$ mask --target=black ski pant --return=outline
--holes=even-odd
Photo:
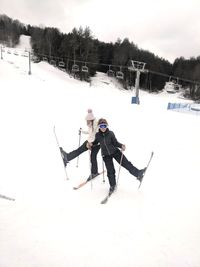
[[[68,153],[66,153],[67,161],[70,161],[77,157],[84,152],[88,150],[87,145],[86,147],[87,142],[86,140],[83,144],[76,149]]]
[[[122,159],[121,166],[128,170],[133,176],[138,177],[139,170],[126,158],[124,154],[122,156],[122,152],[119,150],[117,150],[114,154],[110,155],[103,156],[103,159],[105,163],[107,171],[107,174],[109,181],[110,186],[115,186],[116,184],[116,178],[114,165],[113,161],[113,157],[120,165],[121,157],[122,157]]]
[[[98,172],[97,155],[99,151],[100,147],[100,145],[96,145],[91,148],[91,153],[90,157],[91,163],[91,173],[94,174],[98,173]],[[88,141],[85,141],[79,148],[68,153],[65,152],[65,158],[68,160],[66,161],[70,161],[77,157],[84,152],[88,150],[87,146],[86,146]]]
[[[100,145],[94,145],[93,147],[92,145],[91,153],[90,158],[91,156],[91,174],[97,174],[98,172],[97,156],[98,153],[100,149]]]

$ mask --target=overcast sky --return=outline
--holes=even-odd
[[[89,26],[93,34],[99,41],[110,42],[114,42],[119,38],[123,40],[126,37],[140,48],[147,50],[155,54],[168,60],[173,63],[174,59],[181,56],[187,58],[200,56],[200,0],[122,0],[47,0],[0,0],[0,14],[5,14],[14,19],[17,19],[26,24],[47,26],[59,28],[61,32],[66,33],[70,32],[74,28]]]

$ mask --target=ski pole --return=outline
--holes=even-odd
[[[65,166],[62,153],[61,154],[59,142],[56,134],[55,125],[54,127],[54,133],[57,144],[59,149],[60,153],[64,166],[65,173],[67,181],[68,179],[69,181],[69,179]]]
[[[90,178],[91,184],[91,191],[93,189],[92,176],[92,168],[91,155],[91,149],[88,149],[89,155],[89,164],[90,172],[90,176],[91,180]]]
[[[79,131],[79,136],[78,149],[80,147],[81,137],[81,132],[82,128],[80,128]],[[77,158],[77,162],[76,167],[78,167],[79,163],[79,155]]]
[[[104,173],[105,171],[104,166],[104,162],[102,157],[102,163],[103,177],[103,183],[105,183],[105,177]]]
[[[120,173],[122,163],[123,157],[123,151],[121,151],[121,156],[120,160],[118,173],[117,178],[117,183],[116,184],[118,185]]]

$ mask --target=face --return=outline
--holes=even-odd
[[[101,123],[99,126],[100,131],[105,132],[107,128],[107,124],[105,123]]]

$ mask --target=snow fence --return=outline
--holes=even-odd
[[[200,104],[196,104],[184,103],[170,103],[169,101],[167,108],[168,110],[172,110],[185,113],[190,113],[196,115],[200,115]]]

